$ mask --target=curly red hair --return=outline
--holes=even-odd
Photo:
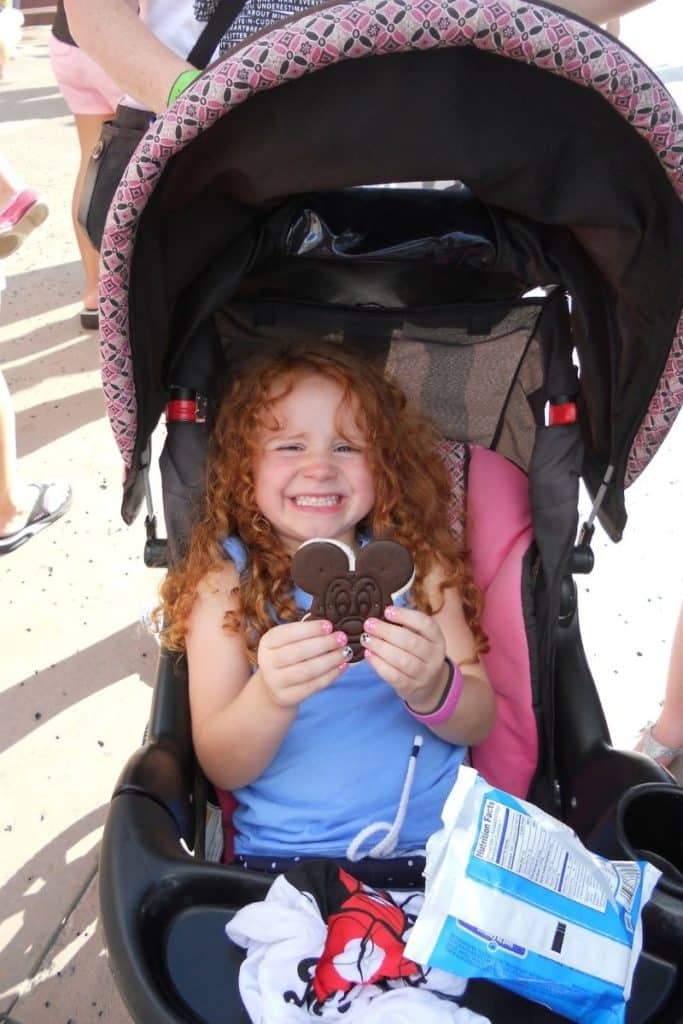
[[[318,346],[314,351],[289,348],[255,357],[233,383],[222,403],[211,436],[204,501],[184,560],[169,572],[161,588],[164,644],[172,650],[182,650],[198,585],[206,575],[223,567],[226,558],[221,542],[226,537],[237,534],[250,553],[250,571],[239,587],[239,612],[226,612],[225,628],[235,631],[246,626],[247,649],[253,661],[260,636],[273,625],[273,612],[281,622],[294,621],[298,616],[292,593],[290,558],[268,520],[261,514],[255,499],[253,468],[258,450],[260,429],[269,410],[300,378],[318,374],[336,383],[343,392],[342,406],[352,402],[357,411],[358,423],[367,440],[367,458],[375,481],[375,503],[365,525],[372,536],[392,538],[412,552],[417,576],[411,592],[413,606],[429,614],[434,613],[423,582],[430,571],[438,566],[441,592],[456,587],[462,601],[465,615],[476,641],[475,655],[486,650],[486,639],[479,622],[482,601],[468,567],[465,554],[449,527],[450,477],[436,446],[440,438],[430,421],[409,407],[404,393],[372,363],[344,346]]]

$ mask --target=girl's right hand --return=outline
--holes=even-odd
[[[263,635],[259,644],[257,655],[259,674],[268,694],[276,705],[286,708],[295,708],[311,695],[325,688],[335,681],[346,668],[352,652],[346,634],[340,631],[334,632],[332,623],[327,620],[309,620],[274,626]]]

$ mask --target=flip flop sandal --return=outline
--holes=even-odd
[[[675,759],[683,754],[683,747],[675,748],[668,747],[655,739],[652,730],[655,723],[649,722],[642,730],[637,744],[635,748],[638,752],[642,753],[654,760],[663,767],[668,768]]]
[[[80,314],[80,321],[82,329],[91,330],[97,330],[99,327],[99,317],[97,309],[91,309],[84,307]]]
[[[47,204],[33,189],[25,189],[14,197],[10,203],[0,212],[0,259],[6,258],[14,253],[24,241],[27,236],[47,218],[49,211]]]
[[[38,495],[25,524],[22,528],[10,534],[0,537],[0,555],[10,553],[25,543],[36,534],[48,526],[64,514],[70,506],[72,497],[71,489],[68,484],[50,483],[37,483],[31,486],[38,487]],[[53,497],[59,500],[50,500],[50,491],[53,491]]]

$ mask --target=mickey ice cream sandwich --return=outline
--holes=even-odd
[[[337,540],[314,538],[302,544],[292,558],[292,576],[295,584],[314,598],[307,617],[330,620],[335,629],[345,632],[353,652],[352,663],[363,659],[363,649],[360,640],[364,622],[369,617],[383,618],[384,609],[410,588],[415,576],[412,555],[398,543],[386,540],[371,541],[356,555],[349,546]]]

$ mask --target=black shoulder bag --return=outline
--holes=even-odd
[[[157,115],[150,111],[118,105],[114,119],[103,124],[100,137],[93,150],[86,170],[79,200],[78,221],[95,248],[99,250],[107,216],[114,194],[138,144]],[[206,67],[218,43],[242,9],[244,0],[222,0],[212,14],[187,59],[189,63],[201,70]]]

